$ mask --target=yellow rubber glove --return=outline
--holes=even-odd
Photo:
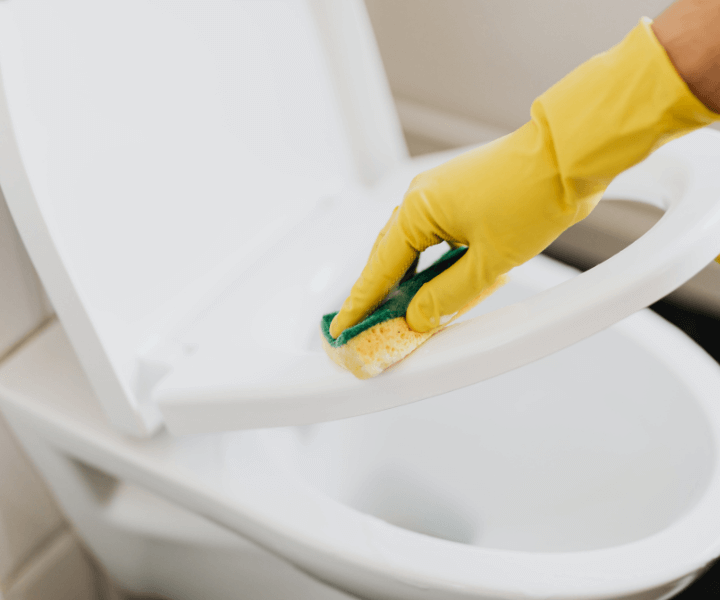
[[[455,265],[422,287],[408,307],[406,318],[411,329],[422,333],[441,324],[441,317],[455,313],[500,276],[543,251],[563,231],[588,215],[614,177],[646,157],[660,145],[720,118],[694,96],[677,72],[651,28],[651,19],[643,18],[621,43],[581,65],[533,102],[530,121],[512,134],[461,155],[416,177],[375,243],[368,262],[329,330],[334,338],[374,310],[395,283],[403,276],[421,251],[444,240],[468,246],[468,251]]]

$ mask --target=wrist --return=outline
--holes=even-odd
[[[708,108],[720,114],[720,0],[681,0],[672,5],[653,22],[652,27],[654,34],[665,50],[677,72],[697,98]]]

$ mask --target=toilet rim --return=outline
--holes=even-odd
[[[10,421],[31,439],[38,436],[57,451],[141,486],[268,549],[303,570],[338,587],[347,589],[347,574],[352,573],[359,586],[374,580],[414,589],[430,589],[459,597],[493,591],[535,597],[581,598],[614,597],[667,584],[701,569],[720,554],[720,462],[715,455],[708,486],[695,505],[667,528],[638,541],[602,549],[578,552],[538,553],[477,547],[441,540],[396,527],[335,500],[281,468],[266,449],[273,442],[271,429],[198,437],[198,442],[210,446],[210,456],[219,456],[216,450],[227,448],[227,440],[245,440],[250,461],[239,471],[214,473],[213,465],[204,463],[199,471],[182,458],[184,440],[164,434],[152,441],[129,440],[111,429],[89,391],[79,394],[70,388],[62,405],[2,383],[3,410]],[[715,401],[715,392],[720,386],[720,367],[684,334],[648,311],[643,311],[614,326],[669,362],[707,416],[715,452],[720,448],[720,408]],[[58,370],[47,377],[54,395],[74,376],[65,367],[52,364],[74,359],[61,357],[70,347],[57,343],[63,332],[55,322],[7,365],[24,381],[28,381],[26,369]],[[196,442],[189,440],[193,461],[199,462]],[[647,338],[648,326],[653,328],[652,340]],[[45,355],[48,366],[38,359]]]
[[[468,592],[515,591],[534,598],[549,594],[554,597],[581,598],[590,593],[610,598],[667,584],[702,569],[720,555],[720,517],[716,508],[720,503],[720,462],[715,454],[709,482],[701,497],[669,526],[640,540],[600,549],[564,552],[535,552],[485,548],[435,538],[398,527],[359,511],[329,497],[309,483],[295,478],[292,493],[283,498],[273,515],[282,524],[268,522],[269,526],[292,532],[294,537],[324,553],[326,561],[344,560],[358,568],[410,583],[415,586]],[[707,419],[716,453],[720,447],[720,412],[715,391],[720,388],[720,366],[679,330],[648,311],[643,311],[614,326],[648,351],[673,364],[674,370],[690,390]],[[272,430],[256,432],[262,443],[271,444]],[[302,567],[307,558],[302,553],[292,559]],[[646,333],[649,325],[658,331],[650,341]],[[332,582],[332,569],[327,569],[327,577]]]

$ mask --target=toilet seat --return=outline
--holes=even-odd
[[[716,198],[720,197],[713,171],[720,158],[720,132],[700,131],[665,146],[641,164],[617,177],[603,197],[647,202],[667,210],[663,219],[635,244],[595,268],[530,299],[449,327],[381,377],[366,381],[356,380],[327,360],[316,341],[316,316],[340,305],[344,297],[336,295],[319,311],[309,287],[329,264],[325,247],[312,247],[311,240],[321,237],[330,245],[336,243],[335,269],[346,263],[355,266],[328,286],[331,290],[348,291],[362,265],[357,264],[378,228],[374,214],[368,226],[367,206],[338,201],[319,208],[278,251],[276,258],[267,259],[277,273],[288,267],[279,286],[272,281],[247,287],[272,290],[270,308],[263,310],[264,298],[243,300],[240,282],[180,336],[193,353],[177,358],[152,393],[170,430],[179,434],[242,428],[306,424],[369,413],[427,398],[500,375],[584,339],[665,296],[716,257],[720,218]],[[387,200],[381,216],[388,214],[392,200],[400,195],[398,182],[410,181],[420,165],[425,169],[449,156],[435,155],[392,177],[374,193]],[[248,306],[248,314],[258,317],[256,339],[243,344],[236,343],[247,327],[230,324],[240,305]],[[291,297],[299,304],[300,324],[292,321],[298,316],[283,314],[283,300]],[[263,341],[269,326],[278,328],[264,357],[255,341]],[[298,256],[294,249],[310,247],[306,255]],[[299,335],[291,341],[293,324]],[[343,246],[350,246],[355,256],[350,256]],[[266,274],[257,271],[257,279],[263,280]],[[256,363],[251,362],[252,355],[261,356]]]
[[[358,273],[372,239],[422,162],[403,165],[405,149],[377,57],[368,51],[371,33],[356,4],[308,3],[292,0],[270,5],[219,0],[207,11],[191,3],[134,1],[104,9],[87,0],[75,0],[58,7],[43,0],[5,3],[0,11],[0,54],[5,92],[0,112],[0,178],[10,210],[57,312],[114,427],[133,435],[149,436],[163,425],[180,434],[309,423],[359,415],[431,397],[507,372],[590,336],[677,288],[720,253],[720,184],[713,172],[720,159],[720,133],[702,130],[669,144],[613,181],[605,197],[650,201],[666,209],[665,217],[643,238],[602,265],[532,299],[448,328],[382,377],[360,383],[326,359],[317,341],[319,317],[338,306]],[[348,39],[367,51],[354,55],[346,51]],[[117,54],[128,34],[135,36],[132,48]],[[297,307],[290,315],[283,310],[289,297]],[[131,88],[147,88],[140,102]]]

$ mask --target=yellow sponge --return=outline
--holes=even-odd
[[[409,327],[404,316],[399,316],[375,323],[356,334],[348,340],[333,340],[326,331],[335,313],[325,316],[323,323],[323,332],[322,341],[324,350],[334,362],[348,370],[360,379],[367,379],[375,376],[404,358],[433,335],[492,294],[505,284],[509,278],[502,274],[494,283],[438,327],[424,333],[413,332]]]

